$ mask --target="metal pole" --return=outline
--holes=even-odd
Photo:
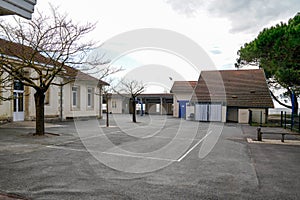
[[[60,87],[60,121],[63,121],[63,85],[61,82]]]
[[[299,112],[298,119],[298,131],[300,134],[300,114]]]
[[[99,119],[102,119],[102,114],[103,110],[102,110],[103,96],[102,91],[102,87],[100,84],[99,89]]]
[[[281,116],[280,127],[284,126],[283,125],[283,111],[281,111]]]
[[[286,117],[286,112],[285,110],[284,117],[284,127],[286,130],[286,122],[287,124]]]
[[[160,115],[164,114],[163,113],[163,106],[162,97],[160,97]]]

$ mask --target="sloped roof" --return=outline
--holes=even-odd
[[[34,52],[32,48],[21,44],[5,40],[0,38],[0,54],[4,54],[13,58],[20,59],[29,59],[34,53],[34,57],[31,59],[35,61],[34,62],[42,64],[52,65],[55,66],[60,65],[62,64],[57,62],[49,59],[40,54]],[[80,71],[80,70],[64,65],[63,67],[65,71],[65,77],[68,78],[72,78],[80,80],[89,81],[93,81],[98,82],[98,85],[109,85],[109,84],[105,82],[87,74]]]
[[[171,93],[192,93],[194,89],[197,84],[197,81],[174,81],[173,85],[171,89]]]
[[[206,71],[202,71],[199,78],[192,101],[199,102],[225,102],[227,106],[261,108],[273,108],[273,102],[268,89],[264,72],[262,69],[253,69],[251,70],[228,70]]]

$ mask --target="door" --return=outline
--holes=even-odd
[[[220,104],[213,104],[207,103],[204,103],[200,104],[195,104],[195,120],[198,121],[204,121],[217,122],[221,122],[222,118],[222,105]]]
[[[196,104],[195,107],[195,120],[198,121],[208,121],[208,104]]]
[[[228,107],[227,110],[227,121],[230,122],[238,122],[238,108],[232,107]]]
[[[189,102],[185,100],[181,101],[182,100],[178,101],[179,105],[179,113],[178,117],[181,118],[186,118],[186,103],[187,103]]]
[[[209,107],[209,121],[214,122],[220,122],[222,117],[222,105],[220,104],[210,104]]]
[[[24,100],[23,91],[14,91],[13,109],[13,121],[24,121]]]

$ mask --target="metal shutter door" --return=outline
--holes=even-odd
[[[221,121],[222,113],[222,105],[220,104],[210,104],[209,107],[209,121],[215,121],[219,122]]]

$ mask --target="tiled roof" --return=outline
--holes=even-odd
[[[18,59],[22,60],[22,58],[29,59],[31,55],[35,52],[30,47],[20,44],[5,40],[0,38],[0,54],[3,54],[11,57],[12,58]],[[74,68],[64,65],[63,67],[65,71],[65,77],[71,78],[75,78],[79,80],[92,81],[98,81],[99,86],[100,85],[109,85],[109,84],[105,82],[80,71]],[[61,65],[61,63],[56,62],[49,59],[40,54],[35,54],[34,58],[32,60],[36,63],[51,65]]]
[[[265,75],[263,69],[255,69],[251,70],[231,70],[209,71],[202,71],[199,78],[198,83],[195,89],[195,94],[192,98],[192,101],[199,102],[225,102],[227,106],[259,108],[270,108],[274,107],[273,104],[266,81]]]
[[[176,92],[183,93],[192,93],[197,83],[197,81],[174,81],[174,83],[171,89],[171,93],[178,93]]]

